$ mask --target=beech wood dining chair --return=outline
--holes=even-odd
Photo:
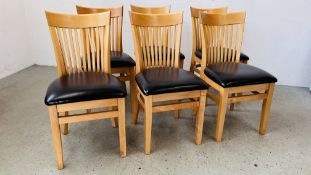
[[[263,135],[266,131],[275,83],[278,80],[273,76],[263,70],[247,64],[240,63],[240,55],[243,37],[245,18],[245,12],[235,12],[237,13],[217,14],[200,13],[200,16],[202,40],[202,67],[200,73],[204,81],[214,89],[220,93],[218,98],[208,91],[207,96],[215,102],[218,106],[217,121],[216,125],[215,138],[217,142],[220,142],[222,138],[227,104],[256,100],[263,100],[259,133]],[[237,94],[239,95],[229,97],[230,94]]]
[[[122,158],[126,156],[125,108],[125,102],[126,90],[120,81],[115,77],[111,75],[110,64],[110,46],[109,42],[110,24],[110,12],[87,15],[74,15],[46,12],[46,16],[54,48],[57,65],[58,78],[49,85],[45,98],[45,103],[48,107],[56,156],[57,168],[60,169],[64,168],[62,145],[60,130],[60,124],[65,124],[86,121],[110,118],[117,118],[119,125],[119,132],[120,150]],[[81,110],[107,108],[114,107],[114,110],[86,113],[78,112]],[[74,114],[69,113],[74,112]]]
[[[110,51],[111,63],[111,73],[115,75],[115,74],[119,74],[118,78],[123,82],[128,81],[130,82],[130,86],[131,104],[133,104],[133,101],[136,100],[135,93],[136,89],[135,80],[135,68],[136,64],[134,60],[127,54],[123,50],[122,36],[123,26],[123,6],[117,7],[105,8],[76,6],[77,14],[91,14],[105,12],[110,11],[111,16],[110,17],[110,47],[111,53]],[[117,127],[117,120],[112,119],[112,123],[113,127]],[[133,111],[133,106],[132,109]]]
[[[199,74],[200,74],[200,70],[198,69],[200,66],[202,58],[202,44],[201,39],[202,35],[200,31],[200,25],[199,16],[201,12],[217,14],[226,14],[228,10],[228,8],[227,7],[213,8],[198,8],[190,7],[191,12],[192,24],[192,31],[193,39],[192,50],[192,54],[191,65],[190,70],[198,73]],[[240,61],[243,63],[247,64],[249,57],[246,55],[242,53],[241,53],[240,57]]]
[[[143,7],[139,6],[131,5],[131,10],[132,12],[148,14],[169,14],[170,12],[171,7],[170,5],[168,6],[152,7]],[[180,52],[180,61],[179,65],[180,63],[180,68],[183,68],[184,64],[185,57],[183,53]]]
[[[186,108],[191,108],[199,106],[199,111],[196,118],[195,135],[195,140],[196,144],[201,144],[202,140],[202,132],[207,86],[204,81],[192,73],[179,68],[179,58],[183,15],[182,13],[164,14],[145,14],[129,12],[131,21],[134,41],[136,61],[137,62],[136,71],[136,80],[138,92],[137,97],[138,102],[144,111],[144,140],[145,154],[150,154],[151,148],[151,135],[153,115],[154,112],[161,112],[181,109]],[[137,123],[138,111],[138,107],[132,114],[132,122]],[[171,102],[164,105],[158,102]],[[185,99],[188,101],[179,101]]]
[[[192,33],[193,37],[192,42],[193,40],[192,49],[192,54],[190,67],[190,71],[196,72],[196,73],[200,74],[200,70],[202,58],[202,44],[201,40],[202,35],[200,31],[200,23],[199,21],[200,13],[204,12],[206,13],[221,14],[225,14],[229,11],[227,7],[213,8],[198,8],[190,7],[191,12],[192,24]],[[249,60],[249,58],[246,54],[242,53],[240,55],[240,62],[247,64]],[[233,103],[231,104],[230,105],[230,110],[234,110],[234,103]],[[232,94],[232,96],[238,95],[236,94]]]

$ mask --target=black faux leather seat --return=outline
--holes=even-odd
[[[206,67],[204,71],[205,75],[220,85],[225,88],[228,87],[232,87],[257,84],[272,83],[277,82],[277,79],[272,75],[265,71],[250,65],[241,63],[218,63],[216,64],[212,64]]]
[[[242,53],[240,55],[240,61],[248,61],[249,59],[249,58],[246,54]],[[202,59],[202,50],[200,49],[195,51],[195,55],[199,58]]]
[[[48,88],[45,99],[45,105],[53,105],[69,103],[84,101],[89,101],[94,100],[116,98],[122,98],[127,95],[125,87],[123,87],[120,81],[115,77],[111,75],[105,73],[97,72],[84,72],[86,73],[81,73],[65,75],[53,81]]]
[[[146,95],[153,95],[166,93],[179,92],[195,90],[201,90],[209,88],[206,83],[198,77],[192,73],[184,70],[176,68],[163,67],[161,68],[152,68],[146,69],[136,75],[136,81],[141,91]]]
[[[127,54],[123,52],[116,51],[112,51],[110,52],[111,60],[111,66],[112,68],[129,67],[134,67],[136,64],[134,60]]]
[[[184,54],[180,52],[180,59],[184,60],[185,58]]]

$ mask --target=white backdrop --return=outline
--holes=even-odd
[[[0,78],[7,76],[33,64],[34,62],[29,51],[30,47],[28,42],[29,42],[25,13],[24,9],[23,0],[15,0],[8,2],[4,3],[1,1],[0,27]]]
[[[192,36],[191,31],[190,6],[199,7],[215,7],[228,6],[230,11],[246,10],[247,15],[245,33],[242,49],[246,54],[250,56],[250,64],[257,66],[275,75],[279,80],[278,84],[295,86],[310,87],[311,83],[311,24],[310,20],[311,14],[311,1],[303,0],[239,0],[154,0],[82,0],[45,0],[41,1],[33,0],[24,0],[24,5],[26,17],[26,26],[28,31],[29,45],[31,49],[28,51],[31,55],[33,63],[41,65],[56,65],[52,45],[49,34],[44,12],[45,10],[68,13],[75,13],[75,4],[89,6],[100,7],[124,5],[125,9],[123,37],[123,43],[124,51],[133,56],[133,45],[130,24],[128,15],[129,5],[134,4],[144,6],[171,5],[173,12],[180,11],[184,11],[184,21],[181,51],[186,55],[186,61],[185,68],[189,69],[191,50]]]

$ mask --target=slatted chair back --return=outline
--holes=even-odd
[[[227,7],[215,8],[208,8],[202,9],[204,8],[198,8],[190,7],[191,13],[192,24],[193,46],[193,53],[197,50],[202,49],[202,45],[201,38],[202,36],[200,30],[200,23],[199,19],[200,17],[200,13],[204,12],[209,13],[222,14],[226,14],[228,9]]]
[[[170,6],[153,7],[143,7],[132,5],[131,6],[131,11],[134,12],[138,13],[151,14],[166,14],[170,13]]]
[[[211,64],[223,62],[240,62],[240,55],[243,37],[245,18],[246,15],[245,12],[234,12],[236,13],[218,14],[213,14],[201,13],[200,16],[201,25],[202,41],[202,68],[205,68],[206,65]]]
[[[110,21],[110,12],[85,15],[74,15],[46,12],[46,16],[53,44],[57,62],[59,76],[80,72],[101,72],[110,73],[110,49],[109,43]]]
[[[110,36],[110,40],[111,48],[110,46],[111,51],[118,51],[122,52],[123,51],[122,40],[122,34],[123,14],[123,6],[118,7],[104,8],[96,8],[90,7],[76,6],[77,13],[80,14],[89,14],[100,13],[110,11]]]
[[[161,14],[143,14],[139,13],[129,12],[131,21],[134,40],[136,61],[137,61],[136,72],[140,72],[144,69],[154,67],[174,67],[178,68],[179,64],[179,60],[180,46],[182,27],[183,19],[183,13]]]

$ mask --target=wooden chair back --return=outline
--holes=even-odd
[[[85,15],[74,15],[46,12],[46,16],[53,44],[56,57],[59,76],[80,72],[101,72],[110,73],[110,49],[109,43],[110,21],[110,12]]]
[[[202,48],[202,44],[201,39],[202,36],[200,32],[200,24],[199,20],[200,16],[200,13],[204,12],[208,13],[225,14],[226,14],[228,9],[227,7],[215,8],[210,8],[206,9],[190,7],[191,13],[192,24],[193,46],[193,53],[197,50],[201,49]]]
[[[131,21],[134,40],[136,61],[137,63],[136,72],[140,72],[144,69],[154,67],[174,67],[178,68],[179,64],[180,43],[181,39],[182,28],[183,18],[183,13],[161,14],[143,14],[139,13],[129,12],[130,17]]]
[[[104,8],[96,8],[90,7],[76,6],[77,13],[80,14],[89,14],[100,13],[110,11],[110,40],[111,48],[110,46],[111,51],[118,51],[122,52],[123,51],[122,40],[122,34],[123,14],[123,6],[118,7]]]
[[[131,11],[134,12],[138,13],[151,14],[166,14],[170,13],[170,6],[153,7],[143,7],[132,5],[131,6]]]
[[[234,12],[236,13],[218,14],[213,14],[201,13],[200,16],[201,27],[202,39],[202,68],[209,64],[212,64],[222,62],[240,62],[240,55],[243,37],[245,18],[246,15],[245,12]]]

